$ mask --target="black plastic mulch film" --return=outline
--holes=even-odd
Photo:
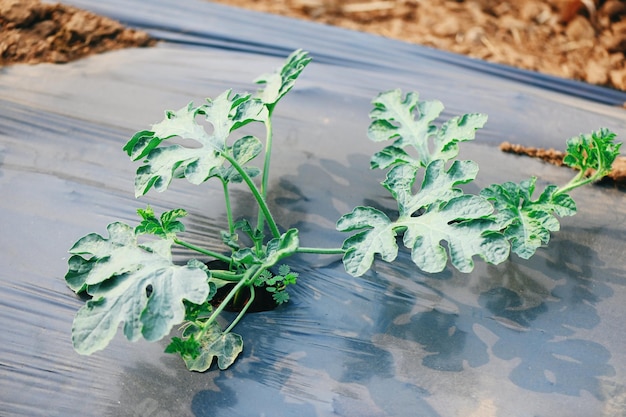
[[[623,191],[609,186],[587,187],[573,192],[580,213],[565,220],[548,247],[526,262],[517,258],[496,267],[479,262],[471,275],[450,270],[432,276],[418,272],[405,253],[393,266],[380,261],[361,279],[347,276],[338,257],[300,256],[288,262],[301,274],[289,303],[273,311],[247,315],[236,329],[244,338],[244,351],[229,371],[188,372],[179,357],[162,353],[167,341],[128,343],[119,332],[108,348],[87,357],[76,354],[71,345],[71,322],[82,302],[64,284],[68,249],[77,238],[91,232],[105,233],[105,225],[118,219],[136,225],[135,210],[149,203],[158,211],[179,207],[187,209],[188,240],[217,248],[225,214],[216,183],[196,188],[181,180],[164,193],[135,200],[133,190],[134,166],[120,149],[133,133],[161,120],[164,111],[220,94],[223,90],[252,91],[254,78],[277,67],[290,52],[301,47],[314,58],[275,113],[275,144],[270,199],[281,227],[298,226],[306,246],[336,247],[346,237],[333,229],[336,219],[356,205],[388,201],[387,192],[379,186],[381,171],[369,171],[369,156],[380,147],[366,138],[370,101],[378,92],[396,88],[419,91],[421,99],[440,99],[446,106],[444,117],[471,112],[487,113],[490,120],[474,142],[462,145],[462,157],[479,162],[478,186],[537,175],[540,183],[566,183],[571,171],[498,151],[500,141],[563,149],[566,138],[606,127],[626,138],[626,94],[504,67],[417,46],[350,31],[195,1],[75,1],[68,2],[143,29],[163,40],[156,48],[116,51],[65,65],[14,66],[0,70],[0,228],[2,233],[0,305],[0,416],[347,416],[369,417],[396,416],[626,416],[626,334],[623,327],[626,293],[626,206]],[[244,193],[233,201],[246,208]]]

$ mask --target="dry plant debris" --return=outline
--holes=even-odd
[[[34,64],[42,62],[63,63],[92,54],[128,47],[151,46],[156,42],[145,33],[126,28],[114,20],[66,5],[42,3],[38,0],[0,0],[0,66],[18,63]]]
[[[343,0],[214,0],[215,2],[319,22],[372,33],[462,54],[476,58],[626,91],[626,0],[520,0],[512,1],[490,0]]]

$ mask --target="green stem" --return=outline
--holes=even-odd
[[[238,315],[224,331],[223,333],[226,334],[230,332],[238,323],[243,317],[246,313],[249,308],[252,304],[255,298],[255,290],[254,286],[250,286],[250,298],[244,307],[239,313]]]
[[[231,204],[228,189],[228,182],[223,180],[222,179],[223,190],[224,194],[228,225],[229,230],[229,234],[233,235],[235,231],[234,226],[234,222],[232,214]]]
[[[607,175],[611,169],[611,164],[607,167],[605,163],[605,159],[599,154],[601,147],[594,138],[594,145],[592,149],[599,164],[593,175],[586,177],[584,176],[588,170],[586,167],[587,164],[583,164],[582,168],[577,175],[564,186],[556,191],[552,196],[557,196],[568,192],[574,189],[600,179]]]
[[[318,248],[302,247],[298,247],[295,252],[298,253],[319,254],[323,255],[344,254],[345,250],[341,248]]]
[[[273,218],[265,200],[250,177],[236,160],[230,156],[224,153],[222,155],[226,158],[242,177],[242,178],[249,188],[258,204],[262,214],[269,227],[271,232],[274,237],[280,237],[280,233],[276,223]]]
[[[229,271],[225,270],[210,270],[211,274],[211,277],[226,281],[239,282],[242,278],[243,280],[244,275]]]
[[[594,174],[588,177],[585,177],[585,172],[581,171],[564,186],[558,189],[553,195],[555,197],[561,194],[566,193],[574,189],[595,181],[600,179],[606,175],[604,173],[606,169],[603,165],[600,165]]]
[[[181,240],[177,238],[174,238],[174,242],[178,244],[187,248],[222,261],[229,264],[229,266],[232,261],[233,260],[229,257],[210,250],[205,249],[189,243]]]
[[[243,278],[234,286],[224,299],[204,323],[203,328],[200,332],[197,339],[200,340],[208,328],[209,324],[215,321],[219,314],[223,311],[226,306],[235,295],[237,293],[246,285],[250,285],[262,272],[264,268],[257,266],[246,271]],[[238,322],[249,306],[247,306],[239,315],[234,323]],[[227,330],[230,331],[234,326],[232,323]],[[253,294],[252,290],[250,294]]]
[[[208,327],[208,324],[212,323],[224,309],[229,302],[238,291],[245,285],[248,280],[244,278],[239,281],[227,295],[224,299],[205,322],[205,328]],[[245,275],[249,275],[252,270],[248,270]],[[202,334],[204,332],[203,328]]]
[[[267,119],[264,123],[266,128],[266,146],[264,158],[264,164],[262,173],[261,188],[261,194],[264,199],[267,197],[267,193],[271,160],[273,137],[273,129],[271,117],[271,110],[268,109],[269,113]],[[257,229],[262,230],[263,224],[265,220],[264,214],[260,212],[257,221]]]
[[[583,175],[578,175],[575,177],[564,186],[560,188],[553,194],[553,198],[561,194],[564,194],[574,189],[594,181],[593,177],[582,179]]]
[[[271,114],[269,114],[267,120],[265,123],[266,129],[266,146],[264,162],[262,177],[261,188],[261,195],[265,198],[267,197],[267,193],[269,178],[270,167],[272,150],[273,136],[273,127],[271,118]]]

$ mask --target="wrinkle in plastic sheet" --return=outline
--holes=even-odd
[[[131,134],[159,120],[164,109],[174,109],[231,88],[249,90],[255,77],[276,67],[293,48],[310,49],[314,60],[276,111],[276,143],[270,201],[281,227],[299,227],[303,245],[336,246],[345,237],[334,230],[335,220],[359,203],[392,210],[392,202],[380,185],[380,172],[369,171],[369,157],[378,147],[365,138],[370,101],[378,92],[395,87],[420,91],[422,99],[440,99],[447,106],[444,116],[477,111],[491,116],[475,143],[464,145],[462,156],[480,163],[479,186],[537,175],[540,183],[568,181],[570,171],[500,153],[496,145],[502,140],[559,148],[567,137],[606,125],[623,137],[626,131],[625,111],[586,96],[602,97],[608,90],[586,87],[585,98],[573,91],[564,95],[561,81],[551,80],[558,89],[500,74],[495,67],[406,44],[342,30],[195,2],[123,2],[71,2],[151,30],[171,40],[151,49],[118,51],[66,65],[17,66],[0,71],[0,226],[2,233],[0,307],[0,415],[15,416],[416,416],[620,416],[626,408],[626,359],[622,321],[626,279],[624,252],[626,207],[623,192],[607,186],[575,191],[580,213],[565,220],[549,246],[528,262],[517,259],[495,267],[478,262],[474,273],[463,275],[450,270],[433,276],[417,272],[405,253],[393,264],[379,263],[361,279],[346,275],[338,258],[300,256],[289,263],[301,274],[290,303],[273,311],[248,315],[237,327],[244,339],[244,352],[228,372],[189,373],[178,358],[162,353],[166,343],[129,343],[119,335],[107,349],[85,358],[73,352],[70,336],[72,318],[81,303],[63,283],[68,248],[80,235],[104,231],[107,223],[118,220],[135,223],[135,209],[149,203],[158,211],[182,206],[188,210],[188,240],[219,251],[218,233],[226,218],[216,183],[200,189],[179,180],[165,193],[134,201],[132,183],[135,168],[120,150]],[[235,192],[236,215],[246,215],[248,196]]]

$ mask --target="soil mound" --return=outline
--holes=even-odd
[[[0,0],[0,66],[18,63],[34,64],[42,62],[63,63],[92,54],[129,47],[151,46],[157,42],[144,32],[126,28],[114,20],[66,5],[42,3],[38,0]]]

